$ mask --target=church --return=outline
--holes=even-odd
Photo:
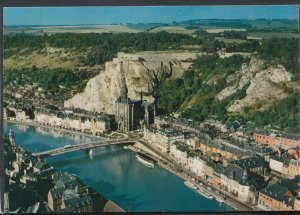
[[[141,100],[131,100],[128,96],[128,89],[125,82],[126,82],[124,76],[122,79],[122,85],[119,98],[115,101],[115,114],[117,125],[118,130],[121,131],[126,132],[138,129],[141,129],[144,125],[148,126],[154,123],[155,107],[153,103],[150,103],[145,100],[139,99]]]
[[[120,94],[120,97],[116,100],[115,105],[115,113],[117,125],[118,130],[121,131],[126,132],[142,128],[144,124],[147,126],[154,123],[155,108],[153,103],[150,103],[145,100],[131,100],[128,96],[128,89],[125,83],[123,82]]]

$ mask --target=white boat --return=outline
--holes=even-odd
[[[184,184],[189,187],[193,189],[197,189],[196,185],[193,183],[189,181],[185,181]]]
[[[222,199],[219,197],[216,198],[216,199],[219,203],[223,203],[224,202],[223,199]]]
[[[154,161],[152,160],[147,156],[143,154],[139,153],[137,153],[136,157],[139,162],[150,168],[154,168]]]
[[[125,149],[128,149],[128,147],[126,146],[122,147]]]
[[[204,191],[198,190],[197,192],[206,198],[211,199],[213,199],[213,196],[210,194]]]

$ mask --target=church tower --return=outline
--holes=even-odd
[[[115,114],[117,125],[118,130],[124,132],[133,131],[131,130],[139,129],[141,125],[141,122],[143,119],[147,126],[154,122],[154,111],[155,113],[154,105],[142,99],[142,92],[141,95],[141,99],[137,100],[131,100],[128,96],[128,89],[126,83],[125,75],[123,66],[124,62],[120,62],[121,84],[120,94],[119,98],[115,101]],[[128,71],[128,62],[125,62],[126,68]]]

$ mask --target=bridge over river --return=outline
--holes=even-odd
[[[70,145],[66,145],[63,147],[58,148],[36,153],[32,153],[33,156],[43,157],[48,156],[52,156],[65,153],[81,150],[89,150],[96,147],[106,146],[108,145],[127,144],[134,143],[134,141],[127,138],[122,138],[124,139],[105,140],[102,140],[91,142],[79,144]]]

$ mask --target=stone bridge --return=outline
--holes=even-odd
[[[129,138],[124,138],[122,139],[106,140],[102,140],[86,143],[79,144],[73,145],[66,145],[63,147],[58,148],[46,151],[36,153],[32,153],[33,156],[41,157],[59,155],[57,154],[62,154],[75,151],[82,150],[88,150],[92,149],[96,147],[106,146],[108,145],[127,144],[134,143],[134,141],[127,139]]]

